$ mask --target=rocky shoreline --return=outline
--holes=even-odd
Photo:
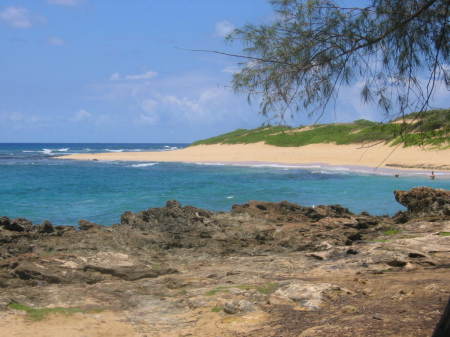
[[[347,336],[431,336],[450,294],[450,191],[423,188],[395,192],[396,200],[409,209],[392,217],[353,213],[339,205],[306,207],[287,202],[274,203],[254,201],[241,205],[234,205],[230,212],[213,212],[169,201],[165,207],[153,208],[137,213],[127,212],[122,215],[120,224],[108,227],[81,220],[78,228],[47,223],[36,225],[25,219],[0,218],[0,335],[19,336],[33,325],[38,326],[35,336],[58,336],[51,332],[60,322],[66,336],[205,336],[292,336],[296,337]],[[32,320],[31,313],[42,313],[42,320]]]

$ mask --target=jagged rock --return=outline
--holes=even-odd
[[[407,222],[410,218],[408,212],[399,211],[394,215],[393,219],[396,224],[403,224]]]
[[[395,199],[401,204],[406,207],[411,215],[423,217],[424,216],[450,216],[450,191],[442,189],[434,189],[427,187],[418,187],[407,191],[394,191]]]
[[[17,232],[23,232],[29,230],[32,225],[32,223],[26,219],[20,218],[16,218],[18,219],[11,220],[7,217],[1,217],[0,220],[0,226],[7,230]]]
[[[0,227],[4,227],[8,225],[9,225],[10,221],[11,220],[7,217],[5,216],[1,216],[3,217],[0,217]]]
[[[263,214],[267,217],[275,216],[280,217],[280,221],[283,217],[296,218],[302,218],[316,221],[328,217],[348,217],[354,214],[347,209],[339,205],[308,207],[304,207],[287,201],[283,201],[278,203],[255,201],[251,201],[242,205],[232,205],[232,213],[245,213],[254,216]]]
[[[401,331],[402,336],[410,336],[419,331],[431,331],[441,313],[443,298],[449,294],[448,275],[450,218],[434,215],[428,219],[414,217],[408,211],[405,223],[395,227],[400,233],[384,234],[397,220],[387,216],[373,217],[366,213],[356,215],[339,206],[306,207],[286,202],[277,203],[255,202],[234,206],[233,212],[211,212],[169,201],[166,206],[137,213],[128,212],[123,215],[121,224],[107,227],[81,221],[80,228],[55,226],[49,223],[33,226],[29,221],[0,218],[0,304],[0,311],[9,300],[38,308],[61,306],[74,307],[97,304],[106,310],[118,311],[143,327],[162,335],[223,335],[228,334],[274,336],[365,336],[376,330],[380,335],[393,335]],[[209,311],[222,311],[231,314],[252,312],[241,317],[225,317],[221,314],[204,315]],[[227,319],[236,330],[224,333],[223,326]],[[218,326],[220,330],[196,332],[206,327]],[[20,227],[22,231],[10,230],[11,222]]]
[[[38,228],[38,232],[41,233],[47,233],[47,234],[55,232],[55,229],[52,223],[48,221],[44,221],[41,225],[37,226]]]
[[[181,208],[181,203],[176,200],[170,200],[166,202],[166,207],[169,208]]]
[[[161,208],[152,208],[138,213],[126,212],[121,216],[121,226],[128,226],[145,232],[148,238],[153,238],[160,248],[166,249],[181,248],[190,248],[221,252],[223,254],[248,251],[252,254],[257,245],[267,250],[287,251],[292,250],[300,251],[305,250],[323,250],[321,242],[328,241],[329,247],[348,245],[361,240],[365,235],[376,231],[383,218],[366,215],[357,217],[347,209],[338,205],[330,206],[305,207],[284,201],[279,203],[252,201],[246,204],[233,206],[231,213],[215,213],[189,206],[182,207],[179,202],[173,200],[167,202],[166,206]],[[280,228],[280,222],[292,225]]]
[[[122,215],[121,220],[121,224],[125,224],[137,228],[144,230],[157,229],[176,234],[186,232],[190,230],[190,228],[200,223],[201,224],[205,223],[211,217],[212,213],[208,211],[190,206],[182,207],[180,203],[174,200],[166,202],[166,207],[158,208],[153,208],[137,213],[127,212]]]
[[[79,223],[79,229],[83,231],[86,230],[97,229],[101,229],[102,227],[102,226],[92,222],[85,220],[80,220]]]

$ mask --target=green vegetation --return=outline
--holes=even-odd
[[[275,134],[292,129],[290,127],[282,126],[271,126],[269,127],[262,127],[252,130],[242,129],[238,129],[232,132],[224,134],[219,136],[196,142],[192,145],[206,144],[204,145],[213,144],[217,144],[221,143],[226,144],[249,143],[254,143],[267,140],[266,139],[274,134]]]
[[[223,311],[223,307],[221,306],[216,306],[212,308],[211,311],[217,313]]]
[[[211,290],[206,293],[206,296],[213,296],[220,292],[228,292],[228,289],[233,287],[226,287],[222,286]]]
[[[267,295],[271,294],[276,291],[279,287],[280,286],[278,283],[274,283],[274,282],[272,283],[268,283],[262,286],[257,287],[256,289],[259,293]]]
[[[386,235],[390,236],[400,234],[402,231],[400,229],[392,228],[390,229],[389,229],[383,232],[384,235]]]
[[[449,237],[450,236],[450,232],[440,232],[439,234],[440,236]]]
[[[12,303],[8,305],[8,308],[12,309],[26,312],[27,318],[34,321],[38,321],[42,320],[51,314],[60,314],[69,315],[77,313],[84,313],[88,312],[79,308],[63,308],[59,307],[53,308],[33,308],[22,304],[16,303]],[[94,310],[97,312],[98,310]]]
[[[390,241],[387,239],[375,239],[373,240],[368,241],[370,242],[374,242],[374,243],[376,242],[381,243],[385,243]]]
[[[288,126],[267,126],[251,130],[241,129],[215,137],[195,142],[191,145],[228,144],[246,144],[260,142],[277,146],[302,146],[311,144],[326,143],[346,144],[374,142],[380,141],[393,145],[402,143],[406,146],[419,145],[429,145],[446,148],[450,146],[450,109],[445,110],[433,110],[419,114],[411,114],[404,117],[405,124],[401,118],[387,123],[379,123],[366,120],[358,120],[351,123],[325,124],[306,127],[293,128]]]

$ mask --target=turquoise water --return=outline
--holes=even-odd
[[[56,154],[119,151],[162,151],[183,147],[187,144],[0,144],[0,216],[25,217],[37,223],[47,219],[56,224],[75,225],[81,218],[107,225],[120,222],[120,214],[128,210],[135,211],[164,205],[166,200],[176,199],[183,203],[212,210],[229,210],[233,204],[256,200],[276,201],[287,200],[304,205],[333,204],[342,204],[354,212],[367,211],[373,214],[392,214],[404,208],[395,202],[392,191],[396,189],[407,189],[417,186],[428,186],[450,189],[450,179],[429,180],[425,177],[399,177],[328,171],[319,168],[305,169],[281,167],[257,167],[168,163],[94,162],[64,161],[53,158]]]

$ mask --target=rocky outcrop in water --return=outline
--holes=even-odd
[[[394,191],[395,198],[398,202],[407,208],[409,213],[413,216],[427,216],[450,217],[450,191],[441,189],[434,189],[427,187],[419,187],[411,189],[410,191]]]
[[[183,206],[176,201],[168,201],[166,207],[160,208],[153,208],[137,213],[127,212],[121,216],[121,226],[128,226],[146,233],[147,237],[152,237],[161,249],[181,248],[200,249],[206,252],[222,254],[228,254],[238,252],[242,254],[251,254],[267,251],[299,251],[308,249],[319,250],[330,245],[349,246],[365,237],[369,237],[379,229],[390,225],[390,219],[371,216],[366,214],[360,215],[353,214],[349,210],[338,205],[332,206],[303,207],[286,201],[277,203],[254,201],[241,205],[234,205],[230,213],[216,212],[211,212],[189,206]]]

